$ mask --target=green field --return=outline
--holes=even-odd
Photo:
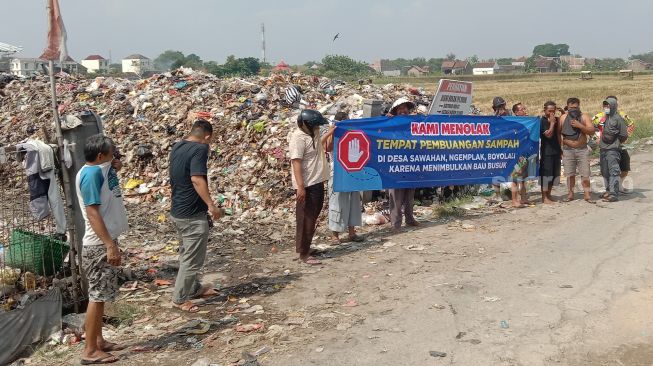
[[[653,74],[643,74],[637,75],[631,80],[620,79],[616,74],[610,75],[595,75],[593,80],[580,80],[577,74],[551,74],[546,76],[540,75],[521,75],[513,78],[479,77],[473,77],[473,103],[485,114],[491,114],[491,102],[493,97],[500,96],[504,97],[510,106],[520,101],[526,105],[531,115],[539,114],[546,100],[552,100],[563,106],[568,97],[577,97],[581,99],[581,109],[585,112],[592,115],[601,111],[601,104],[604,98],[609,95],[615,95],[619,98],[620,108],[635,120],[636,128],[633,138],[639,138],[653,136]],[[437,85],[437,79],[431,78],[400,78],[401,81],[426,88],[430,93],[434,92]]]

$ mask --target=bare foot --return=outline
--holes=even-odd
[[[543,204],[548,204],[546,205],[553,204],[557,203],[558,202],[547,198],[543,200]]]

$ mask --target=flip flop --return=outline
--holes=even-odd
[[[118,361],[119,361],[119,359],[111,354],[107,354],[109,355],[98,359],[92,360],[82,358],[80,361],[81,365],[88,365],[109,364],[114,363]]]
[[[610,196],[610,193],[609,192],[605,192],[599,197],[603,199],[604,199]]]
[[[585,199],[584,198],[585,202],[592,204],[596,204],[597,203],[596,200],[589,199]]]
[[[180,304],[173,303],[173,306],[178,309],[185,312],[192,313],[196,313],[200,311],[199,307],[195,305],[190,301],[187,301],[187,302]]]
[[[518,204],[520,205],[511,205],[512,208],[519,209],[526,208],[527,206],[523,204]]]
[[[602,199],[603,202],[617,202],[619,201],[617,197],[611,195],[607,197]]]
[[[337,246],[341,244],[341,242],[339,238],[331,238],[329,241],[331,246]],[[309,254],[313,254],[315,253],[311,253],[309,250]]]
[[[362,237],[358,235],[353,235],[355,236],[349,236],[348,239],[351,242],[364,242],[365,239]]]
[[[127,346],[117,344],[112,342],[105,341],[105,343],[104,347],[101,348],[102,351],[107,352],[114,352],[121,351],[127,348],[125,347]]]
[[[219,293],[212,284],[205,284],[207,285],[202,285],[202,289],[200,292],[199,298],[203,298],[203,299],[215,297],[215,296],[219,295]],[[207,294],[208,291],[213,291],[213,293]]]
[[[309,257],[304,260],[302,260],[302,262],[308,265],[314,266],[315,265],[321,265],[322,263],[322,262],[313,257]]]
[[[575,198],[571,198],[571,199],[567,197],[566,197],[562,199],[562,202],[567,203],[568,203],[575,200]]]

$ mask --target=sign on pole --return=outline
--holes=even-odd
[[[472,83],[460,81],[444,79],[441,79],[439,83],[437,91],[429,109],[428,115],[438,114],[455,115],[466,115],[470,113],[472,101]]]

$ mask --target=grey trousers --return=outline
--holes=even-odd
[[[400,228],[402,223],[402,208],[403,210],[403,214],[406,218],[406,224],[411,223],[416,221],[413,214],[413,208],[415,189],[390,189],[389,194],[390,212],[391,222],[394,228]]]
[[[172,218],[177,228],[181,241],[179,252],[179,268],[175,283],[173,294],[173,302],[179,304],[183,303],[200,295],[201,289],[201,284],[198,278],[198,273],[203,266],[206,256],[209,231],[209,227],[206,213],[202,213],[190,218],[178,219],[180,218]]]
[[[621,154],[620,150],[601,150],[600,155],[600,163],[601,173],[604,179],[606,190],[609,194],[618,198],[620,192],[619,188],[620,184],[620,177],[621,171],[620,166]]]

